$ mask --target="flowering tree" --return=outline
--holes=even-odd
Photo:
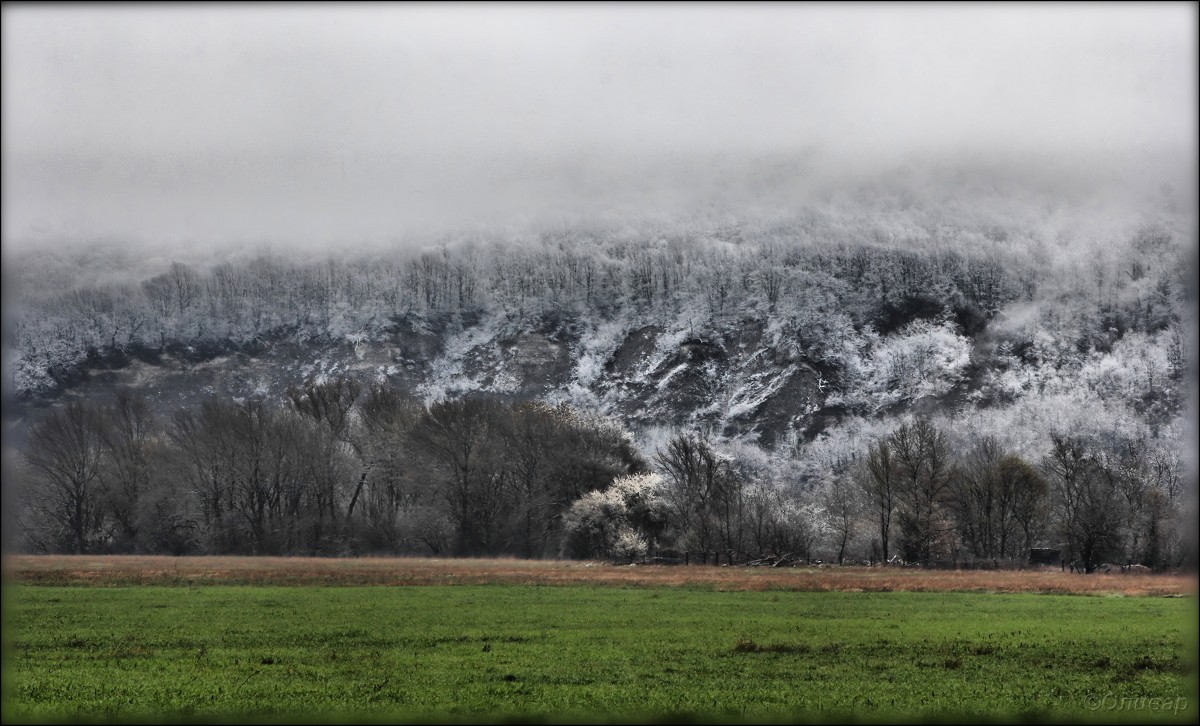
[[[564,553],[577,558],[606,557],[630,560],[645,556],[652,551],[668,520],[668,513],[662,496],[663,480],[658,474],[637,474],[616,478],[608,489],[589,492],[576,501],[563,517],[566,534]]]

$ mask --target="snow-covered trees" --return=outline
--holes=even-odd
[[[234,346],[265,338],[342,340],[351,335],[383,336],[398,316],[498,315],[519,325],[535,325],[547,316],[568,316],[598,325],[624,311],[666,320],[690,306],[714,321],[751,316],[772,331],[772,345],[789,356],[845,368],[853,405],[867,405],[861,397],[893,392],[900,399],[939,395],[957,383],[966,362],[962,337],[977,335],[993,317],[1018,304],[1064,313],[1038,323],[1060,341],[1105,350],[1125,333],[1156,334],[1177,322],[1183,283],[1170,259],[1178,255],[1177,234],[1164,225],[1130,233],[1122,249],[1101,265],[1069,257],[1038,268],[1028,262],[1029,229],[999,229],[996,220],[961,219],[954,227],[967,239],[987,240],[987,245],[950,249],[938,242],[945,220],[912,220],[892,209],[876,217],[809,210],[803,215],[766,224],[752,220],[602,227],[436,238],[417,244],[330,259],[241,254],[171,261],[150,255],[144,264],[117,249],[86,256],[58,256],[49,251],[31,251],[9,262],[23,291],[16,351],[18,394],[44,391],[71,366],[85,365],[88,351],[216,344]],[[99,278],[81,274],[81,263],[105,268]],[[898,393],[886,387],[895,378]]]
[[[376,356],[382,364],[293,389],[281,374],[265,405],[221,400],[183,412],[105,409],[97,488],[101,522],[87,545],[112,549],[191,545],[212,550],[503,552],[538,558],[561,552],[565,512],[619,478],[657,467],[669,516],[655,536],[637,527],[622,541],[734,556],[809,551],[828,559],[1018,558],[1029,546],[1057,545],[1076,518],[1061,496],[1065,481],[1045,466],[1055,430],[1081,438],[1120,506],[1114,558],[1165,565],[1179,559],[1178,453],[1188,364],[1180,235],[1171,221],[1101,230],[1000,211],[921,211],[893,198],[871,215],[863,208],[811,209],[770,219],[708,219],[442,236],[333,258],[319,254],[140,257],[108,248],[73,256],[33,250],[6,265],[20,286],[8,328],[11,388],[28,401],[80,381],[91,368],[188,364],[237,351],[307,345]],[[676,437],[644,461],[622,426],[709,430]],[[953,440],[899,447],[915,413]],[[175,478],[192,492],[175,508],[161,483]],[[531,376],[518,360],[525,341],[541,367]],[[501,404],[488,394],[541,401]],[[623,415],[621,425],[583,410]],[[947,459],[931,474],[927,458]]]
[[[925,398],[942,396],[950,392],[963,378],[970,361],[971,344],[969,340],[956,332],[955,325],[948,315],[944,314],[936,320],[917,320],[891,336],[881,337],[870,332],[863,337],[860,350],[846,356],[843,391],[831,398],[832,402],[873,414],[902,402],[909,403]]]

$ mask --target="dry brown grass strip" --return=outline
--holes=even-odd
[[[721,590],[762,590],[868,592],[900,591],[1092,594],[1116,594],[1130,596],[1173,596],[1197,594],[1196,574],[1109,573],[1088,575],[1065,573],[1053,568],[1040,571],[927,571],[915,569],[848,567],[757,568],[718,566],[620,566],[591,562],[497,559],[228,557],[112,556],[59,556],[9,555],[4,560],[4,578],[16,583],[88,585],[184,584],[345,585],[525,584],[552,585],[582,584],[639,587],[700,587]]]

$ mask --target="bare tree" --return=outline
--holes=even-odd
[[[72,401],[62,407],[49,411],[31,428],[24,450],[25,461],[39,476],[41,486],[35,498],[35,506],[54,530],[49,533],[51,543],[77,554],[89,552],[100,529],[102,514],[100,472],[104,449],[97,413],[88,403]]]
[[[870,507],[876,519],[881,547],[882,561],[886,564],[889,560],[890,551],[889,547],[893,516],[897,506],[900,486],[900,474],[898,464],[893,457],[890,443],[886,439],[871,447],[865,462],[858,470],[855,478],[866,495]]]
[[[682,433],[672,438],[665,448],[656,455],[656,463],[666,474],[668,485],[668,498],[680,528],[683,541],[707,553],[719,545],[728,553],[740,547],[740,531],[732,520],[735,516],[740,519],[743,504],[742,485],[728,460],[717,454],[707,440],[695,434]]]
[[[413,431],[413,439],[426,458],[428,474],[435,480],[434,486],[457,530],[456,553],[461,554],[489,552],[496,522],[504,503],[505,476],[497,450],[501,433],[499,428],[500,404],[490,399],[469,398],[435,403],[430,406]]]
[[[210,398],[196,411],[178,411],[169,434],[181,453],[184,462],[181,468],[201,506],[209,548],[218,552],[272,554],[291,549],[313,552],[327,549],[326,535],[336,501],[330,503],[321,487],[327,472],[338,464],[328,459],[327,433],[305,419],[257,401],[229,403]]]
[[[1120,543],[1119,530],[1122,522],[1121,499],[1116,475],[1091,453],[1082,439],[1054,432],[1051,436],[1052,450],[1043,460],[1043,468],[1051,479],[1055,525],[1067,548],[1067,555],[1078,562],[1088,574],[1119,550]]]
[[[899,498],[902,505],[899,516],[906,561],[929,562],[948,548],[945,538],[952,533],[952,526],[945,517],[944,502],[953,469],[946,436],[927,419],[918,417],[912,424],[902,424],[890,437],[891,447],[900,472]]]
[[[1003,488],[1008,494],[1012,519],[1020,529],[1023,536],[1022,555],[1027,558],[1034,542],[1044,526],[1049,489],[1049,484],[1036,468],[1020,457],[1014,454],[1009,454],[1002,459],[999,466],[999,476]]]
[[[148,450],[154,419],[148,403],[144,398],[127,389],[117,390],[113,404],[101,410],[97,420],[98,430],[104,446],[100,479],[103,484],[105,509],[119,532],[118,549],[135,549],[139,547],[140,511],[140,499],[150,485]]]
[[[440,545],[440,537],[431,537],[421,531],[402,532],[401,521],[408,509],[420,506],[420,491],[410,479],[416,457],[410,436],[425,410],[418,402],[397,389],[381,384],[373,384],[359,403],[362,469],[347,511],[347,525],[354,526],[354,511],[361,511],[366,520],[366,531],[360,533],[370,548],[383,547],[394,552],[408,539],[417,539],[435,552]],[[437,520],[427,518],[409,519],[411,524],[423,525]],[[362,510],[354,509],[361,496]]]
[[[994,437],[984,437],[975,441],[974,445],[961,459],[950,485],[947,501],[957,520],[961,539],[976,557],[991,558],[1009,558],[1015,556],[1024,549],[1027,553],[1043,516],[1047,485],[1038,472],[1017,455],[1006,452]]]
[[[352,378],[345,376],[339,376],[325,382],[317,382],[311,378],[301,387],[290,387],[287,392],[288,399],[297,412],[309,417],[327,427],[337,439],[346,440],[351,421],[350,413],[361,392],[361,384]]]
[[[555,415],[555,411],[541,404],[523,404],[515,407],[503,431],[505,447],[517,498],[514,509],[519,550],[526,557],[541,556],[545,551],[552,532],[555,512],[552,474],[556,467],[556,450],[560,438],[558,434],[565,422]]]
[[[830,479],[823,493],[821,502],[826,515],[827,523],[834,536],[834,540],[838,550],[837,558],[838,564],[843,564],[848,544],[854,536],[859,525],[859,519],[863,506],[861,492],[847,475],[836,475]]]
[[[288,399],[295,411],[320,425],[328,434],[323,441],[325,449],[322,461],[333,464],[341,452],[337,449],[348,449],[361,459],[363,451],[360,438],[354,429],[351,412],[361,392],[361,383],[347,376],[339,376],[328,381],[319,383],[310,378],[302,387],[290,387],[287,392]],[[327,515],[336,522],[340,514],[337,505],[339,483],[327,467],[323,467],[316,493],[320,517]],[[368,475],[368,468],[362,467],[345,514],[345,521],[348,527]]]
[[[956,477],[953,477],[948,495],[948,502],[957,520],[961,538],[974,556],[988,559],[1007,555],[1006,550],[1011,502],[1003,489],[999,476],[999,464],[1005,454],[995,437],[984,437],[977,440],[960,460]]]

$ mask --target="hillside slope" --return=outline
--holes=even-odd
[[[879,218],[828,211],[782,220],[588,228],[438,240],[432,245],[359,252],[342,258],[242,254],[202,265],[156,259],[139,266],[122,247],[28,253],[9,267],[17,292],[9,321],[10,387],[21,412],[67,396],[94,397],[125,385],[145,394],[165,413],[212,396],[282,400],[287,387],[342,374],[390,384],[430,401],[475,392],[564,402],[618,416],[631,427],[697,428],[770,446],[806,441],[849,417],[879,418],[914,410],[947,413],[995,409],[1058,394],[1118,408],[1156,430],[1180,416],[1186,359],[1183,324],[1187,264],[1177,222],[1072,226],[980,214],[884,209]],[[109,282],[91,285],[81,266]]]

